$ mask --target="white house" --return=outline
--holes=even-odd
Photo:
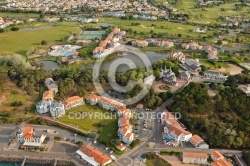
[[[24,146],[39,147],[41,146],[44,141],[46,137],[46,135],[36,136],[35,135],[34,129],[32,127],[28,126],[24,127],[20,127],[17,132],[16,135],[17,140],[18,142],[23,143]]]
[[[55,101],[51,104],[50,109],[50,113],[52,117],[59,117],[65,115],[65,109],[63,104],[64,103]]]
[[[173,141],[178,142],[188,142],[192,136],[192,134],[190,132],[186,131],[183,129],[179,127],[174,126],[170,125],[172,126],[164,127],[164,133],[167,133],[168,135]]]
[[[193,135],[190,139],[189,141],[190,141],[195,148],[204,149],[209,149],[209,145],[206,143],[205,142],[201,137],[197,135]]]
[[[58,91],[58,86],[56,81],[55,81],[51,78],[46,78],[45,82],[45,86],[50,90],[52,91],[56,94]]]
[[[182,162],[188,164],[207,164],[208,155],[207,153],[203,153],[191,152],[184,151],[184,153],[183,151],[181,155],[182,159]]]

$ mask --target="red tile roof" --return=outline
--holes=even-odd
[[[87,146],[82,146],[79,150],[86,155],[90,157],[94,157],[92,158],[101,165],[105,165],[106,163],[111,161],[111,158],[97,149],[98,148],[95,148],[90,145],[85,145]]]
[[[78,96],[72,96],[74,97],[70,97],[66,99],[63,103],[65,105],[67,105],[71,103],[72,102],[76,101],[83,100],[83,98]]]
[[[24,138],[33,138],[34,136],[33,128],[29,126],[26,126],[23,132]]]

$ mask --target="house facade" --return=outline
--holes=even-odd
[[[196,148],[203,149],[209,149],[209,145],[206,143],[205,142],[201,137],[195,134],[195,135],[192,136],[189,141],[190,141],[192,145]]]
[[[50,107],[50,113],[52,117],[59,117],[65,115],[65,110],[64,106],[62,102],[55,101],[53,102],[52,103]]]
[[[221,73],[216,71],[210,70],[208,70],[204,72],[204,77],[207,78],[211,79],[216,80],[226,81],[227,80],[227,76],[221,75]]]
[[[192,79],[191,76],[190,72],[186,71],[182,71],[181,73],[180,71],[180,78],[183,80],[187,80],[187,81]]]
[[[58,86],[56,81],[55,81],[51,78],[46,78],[45,83],[44,83],[47,88],[52,91],[56,94],[58,91]]]
[[[74,97],[70,97],[64,100],[63,103],[65,107],[65,110],[72,109],[73,108],[84,104],[84,101],[82,97],[76,96],[72,96]]]
[[[34,129],[33,128],[29,126],[23,127],[21,126],[18,130],[16,134],[17,141],[21,143],[23,143],[24,146],[39,147],[41,146],[44,141],[46,137],[46,135],[36,136],[35,135]]]
[[[118,129],[117,134],[120,140],[121,141],[128,145],[130,145],[134,139],[134,134],[132,129],[132,125],[130,124],[131,112],[130,110],[126,108],[126,106],[122,103],[112,99],[105,97],[99,96],[92,94],[88,96],[87,101],[90,105],[97,105],[97,104],[103,108],[104,109],[112,111],[116,111],[117,114],[119,118],[118,121]]]
[[[176,79],[175,73],[173,72],[171,68],[170,69],[166,69],[166,66],[164,70],[162,68],[160,74],[160,78],[164,79],[163,80],[163,82],[165,82],[173,86],[177,86],[178,84],[177,80]]]
[[[164,133],[166,133],[173,141],[178,142],[188,142],[192,136],[193,135],[189,132],[179,127],[174,126],[170,125],[172,126],[164,127]]]
[[[132,46],[137,47],[144,47],[148,46],[148,42],[145,40],[134,40],[136,41],[132,41]]]

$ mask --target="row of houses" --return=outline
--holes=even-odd
[[[97,104],[105,110],[116,111],[117,114],[119,118],[118,122],[118,126],[119,128],[117,132],[117,134],[120,140],[128,145],[130,145],[134,139],[134,134],[132,131],[132,125],[130,124],[131,112],[130,110],[126,108],[126,106],[122,103],[112,99],[105,97],[99,96],[92,94],[88,96],[87,101],[90,105],[95,105]]]
[[[119,41],[126,33],[126,32],[121,30],[118,28],[114,28],[112,32],[107,36],[105,40],[100,41],[99,46],[94,49],[93,52],[93,56],[96,58],[103,58],[113,53],[114,51],[114,47],[118,46],[120,45]]]
[[[215,166],[233,166],[233,164],[223,156],[220,152],[216,151],[213,151],[210,156],[212,161],[210,165],[208,161],[209,155],[207,153],[193,152],[185,151],[181,153],[182,162],[186,164],[201,164]]]
[[[160,40],[154,39],[148,38],[150,39],[142,40],[136,40],[132,41],[132,46],[139,47],[145,47],[149,45],[150,44],[151,44],[156,47],[162,47],[169,48],[174,47],[174,43],[170,41],[166,40]]]
[[[65,115],[65,111],[67,110],[84,104],[84,101],[82,97],[76,96],[71,97],[67,98],[62,102],[63,101],[55,101],[54,98],[54,93],[55,95],[58,91],[58,86],[56,81],[55,81],[51,78],[46,78],[45,82],[45,86],[49,89],[43,93],[42,100],[37,103],[36,106],[37,113],[41,114],[50,113],[52,117],[59,117]]]
[[[1,16],[0,18],[0,28],[2,29],[11,25],[15,25],[24,23],[25,22],[32,22],[37,20],[33,18],[21,19],[13,19],[9,18],[3,19]]]
[[[196,148],[205,149],[209,149],[209,145],[205,143],[205,142],[202,138],[197,135],[193,135],[188,131],[186,131],[184,125],[183,125],[178,121],[176,119],[168,110],[164,110],[162,114],[161,115],[161,121],[164,126],[164,133],[166,134],[164,138],[165,140],[169,141],[173,141],[178,143],[185,142],[189,142]]]
[[[194,50],[202,50],[203,48],[203,46],[196,42],[193,42],[193,41],[189,43],[182,43],[181,47],[184,49],[189,50],[187,49]]]
[[[51,1],[47,0],[28,0],[24,1],[7,1],[6,5],[2,5],[1,8],[9,11],[14,10],[33,11],[52,12],[58,13],[59,12],[66,11],[72,9],[76,10],[77,9],[78,9],[86,4],[86,0],[76,0],[78,1],[70,0],[64,0],[60,1],[54,0]]]

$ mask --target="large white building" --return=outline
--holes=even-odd
[[[58,86],[56,81],[55,81],[51,78],[46,78],[45,82],[45,86],[50,90],[45,91],[43,94],[42,100],[37,103],[36,106],[37,113],[41,114],[50,113],[52,117],[59,117],[63,115],[65,115],[65,109],[64,105],[60,102],[56,101],[54,101],[54,94],[58,92]]]
[[[16,138],[18,142],[23,143],[24,146],[36,147],[40,147],[44,141],[46,137],[46,135],[36,136],[35,135],[34,129],[33,128],[29,126],[23,127],[21,126],[16,133]]]
[[[52,103],[50,107],[50,113],[52,117],[59,117],[65,115],[65,110],[64,106],[62,102],[55,101],[53,102]]]

